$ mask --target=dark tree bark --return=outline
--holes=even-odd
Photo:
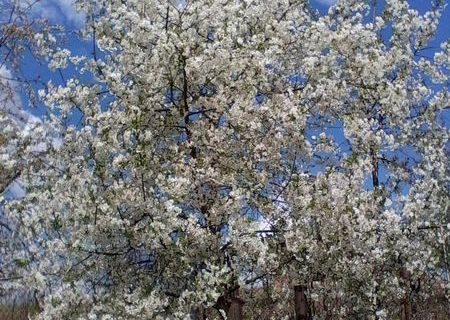
[[[237,297],[232,297],[231,300],[229,308],[227,314],[228,319],[231,320],[242,320],[243,318],[243,308],[244,302],[241,298]]]
[[[227,319],[230,320],[243,320],[243,310],[244,300],[239,297],[239,287],[232,292],[220,297],[216,305],[216,309],[220,309],[226,311]]]
[[[307,290],[306,286],[300,285],[296,285],[294,288],[295,310],[295,319],[298,320],[307,320],[309,316],[309,312],[308,303],[306,295],[306,290]]]
[[[400,274],[401,278],[405,280],[407,289],[403,302],[402,319],[405,320],[412,320],[412,308],[410,298],[410,294],[409,289],[410,285],[411,273],[404,268],[400,271]]]

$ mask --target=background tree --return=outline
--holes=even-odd
[[[21,197],[24,192],[24,188],[21,177],[24,163],[23,154],[36,154],[40,148],[30,136],[34,130],[39,131],[40,120],[27,111],[28,107],[35,106],[38,104],[35,87],[43,84],[38,74],[35,78],[30,77],[30,70],[24,70],[24,60],[33,61],[41,63],[53,53],[56,39],[51,33],[61,28],[50,25],[46,20],[36,16],[33,11],[40,1],[11,1],[6,0],[0,2],[0,67],[0,214],[0,276],[2,283],[0,295],[2,303],[0,307],[0,318],[23,318],[28,312],[33,311],[32,292],[25,288],[17,288],[9,281],[14,279],[18,276],[13,266],[21,261],[15,250],[24,244],[16,237],[17,225],[3,212],[5,203],[12,198]],[[28,106],[23,101],[29,102]]]

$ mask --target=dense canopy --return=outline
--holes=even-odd
[[[304,0],[127,0],[76,0],[79,9],[86,14],[84,37],[95,43],[93,56],[79,56],[48,46],[49,34],[38,30],[32,38],[53,71],[71,67],[79,74],[59,85],[50,83],[39,93],[49,112],[20,131],[7,113],[1,113],[0,165],[13,173],[25,191],[21,198],[3,201],[2,221],[8,226],[8,241],[2,241],[1,271],[3,290],[32,290],[40,308],[37,319],[196,319],[225,317],[239,288],[248,319],[288,319],[292,314],[294,287],[306,288],[309,312],[319,319],[395,319],[407,306],[424,304],[437,298],[444,314],[450,308],[447,253],[449,217],[449,130],[443,119],[448,118],[449,96],[450,41],[445,42],[430,55],[428,46],[437,29],[444,4],[437,0],[426,13],[418,13],[405,0],[369,1],[341,0],[321,16]]]

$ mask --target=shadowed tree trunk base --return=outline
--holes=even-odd
[[[310,315],[307,298],[306,295],[307,287],[303,285],[296,285],[295,287],[294,285],[295,316],[295,320],[308,320]]]

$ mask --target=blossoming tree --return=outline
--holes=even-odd
[[[92,83],[70,78],[64,86],[49,85],[41,94],[50,114],[33,133],[34,144],[42,147],[23,151],[21,178],[28,189],[23,199],[9,202],[5,213],[13,223],[16,240],[1,271],[13,273],[6,285],[36,290],[41,310],[40,319],[201,319],[208,317],[239,319],[241,311],[239,292],[255,291],[269,281],[276,287],[269,299],[277,319],[290,316],[290,305],[295,302],[298,320],[314,316],[319,319],[392,319],[401,312],[411,319],[412,306],[437,293],[436,283],[445,289],[443,303],[448,302],[447,264],[448,202],[448,129],[442,120],[448,110],[449,41],[430,58],[423,55],[437,28],[444,5],[437,1],[425,15],[410,8],[406,0],[389,0],[382,6],[364,1],[341,0],[324,16],[317,15],[306,0],[249,1],[171,0],[76,1],[88,18],[84,33],[96,42],[93,57],[74,56],[67,49],[51,55],[50,67],[57,69],[72,64],[81,74],[92,73]],[[262,302],[247,313],[252,317],[263,307]]]

